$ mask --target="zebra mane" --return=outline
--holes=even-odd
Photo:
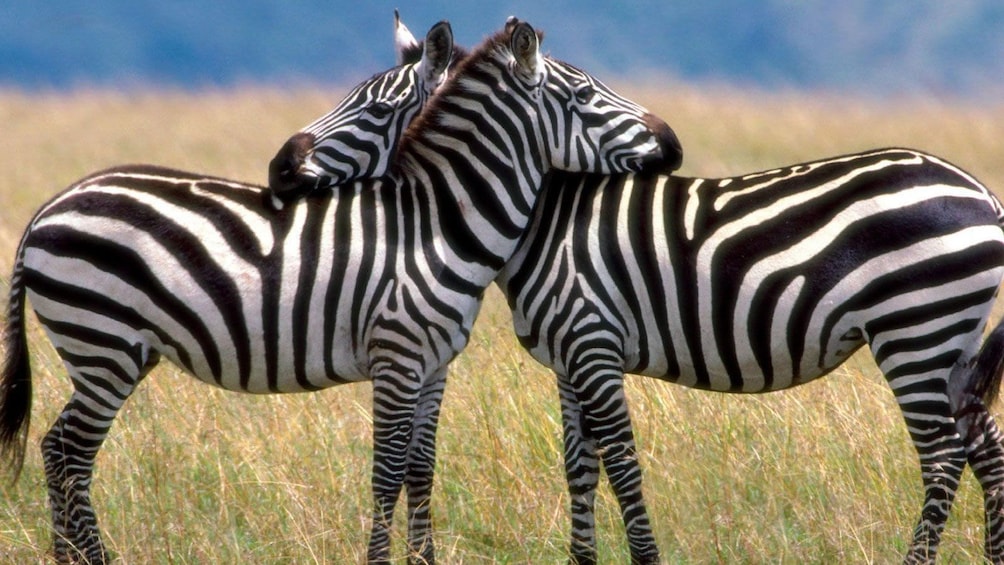
[[[424,129],[436,121],[443,111],[441,100],[451,95],[461,88],[459,78],[466,76],[470,70],[478,66],[487,60],[502,54],[510,53],[509,41],[511,36],[511,29],[504,29],[484,40],[479,46],[470,51],[454,46],[454,54],[449,75],[446,81],[430,98],[423,109],[402,134],[395,157],[394,169],[400,166],[400,155],[406,153],[407,147],[416,140]]]
[[[402,49],[401,50],[402,65],[414,64],[420,62],[423,52],[424,41],[420,43],[407,46]]]

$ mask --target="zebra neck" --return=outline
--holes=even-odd
[[[456,138],[450,138],[442,145],[418,141],[413,143],[406,158],[402,160],[406,189],[413,192],[428,208],[433,238],[437,240],[438,255],[445,255],[444,264],[466,280],[487,287],[514,253],[528,223],[543,178],[542,165],[529,157],[514,165],[515,159],[500,156],[484,148],[467,144],[457,148]],[[527,155],[539,155],[541,152],[528,151]]]
[[[402,136],[397,153],[398,172],[406,183],[416,187],[427,196],[435,233],[442,236],[444,253],[451,253],[461,261],[445,263],[451,267],[464,263],[469,266],[463,275],[487,286],[512,255],[526,227],[546,170],[545,161],[549,151],[544,141],[542,120],[537,103],[529,96],[524,96],[508,70],[508,60],[498,49],[490,48],[464,62],[469,72],[458,72],[458,78],[442,88]],[[506,93],[505,112],[500,106],[500,91]]]

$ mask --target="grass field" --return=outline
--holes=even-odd
[[[891,563],[902,559],[923,499],[917,460],[891,395],[867,354],[859,354],[829,377],[787,393],[739,397],[696,392],[649,379],[629,378],[628,389],[645,475],[645,491],[660,546],[668,563]],[[149,377],[123,410],[99,458],[92,492],[107,543],[123,563],[357,563],[363,560],[369,524],[370,384],[350,385],[314,394],[263,397],[226,393],[195,381],[165,363]],[[177,92],[38,94],[0,93],[0,290],[4,297],[16,242],[34,210],[56,192],[89,171],[125,162],[148,162],[263,183],[268,160],[288,135],[333,105],[342,90],[288,92],[253,90],[191,94]],[[553,377],[524,353],[512,337],[506,304],[492,288],[468,349],[452,367],[441,423],[434,510],[439,557],[446,563],[557,563],[563,561],[568,524],[560,445],[560,417]],[[957,163],[995,189],[1004,191],[1004,106],[976,106],[929,99],[874,101],[795,93],[766,94],[736,90],[620,85],[620,90],[636,98],[671,123],[685,145],[684,175],[736,174],[869,147],[903,145],[925,149]],[[40,329],[31,325],[35,395],[29,452],[20,482],[0,485],[0,562],[45,562],[51,537],[38,442],[69,396],[70,385]],[[978,486],[968,470],[942,546],[942,563],[979,563],[982,552],[982,502]],[[625,563],[627,552],[615,502],[604,484],[597,508],[602,563]],[[394,555],[403,556],[403,518],[397,523]]]

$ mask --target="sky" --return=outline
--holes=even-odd
[[[32,90],[95,87],[120,89],[163,86],[193,88],[263,84],[281,87],[308,84],[350,84],[393,65],[392,36],[393,9],[400,7],[404,21],[418,37],[439,19],[449,19],[459,44],[471,46],[501,27],[507,15],[516,15],[546,31],[544,49],[605,79],[726,83],[767,89],[796,88],[890,95],[917,92],[992,99],[1004,91],[1004,3],[999,0],[841,0],[704,0],[700,2],[564,0],[429,1],[265,0],[170,1],[144,0],[45,1],[6,0],[0,8],[0,87]]]

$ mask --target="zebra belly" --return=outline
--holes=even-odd
[[[113,271],[93,261],[41,247],[27,247],[24,259],[29,299],[56,348],[81,357],[114,359],[124,378],[138,378],[152,352],[159,353],[199,379],[225,389],[257,393],[306,391],[369,378],[359,336],[352,326],[351,308],[340,304],[325,325],[323,307],[309,308],[304,316],[296,320],[278,291],[269,299],[269,284],[253,269],[226,268],[232,280],[227,283],[201,281],[167,254],[158,254],[153,246],[144,247],[144,261],[130,263],[120,256]]]
[[[772,367],[765,367],[758,358],[747,350],[744,356],[735,358],[735,365],[725,365],[720,356],[712,355],[702,358],[696,363],[691,359],[683,361],[670,355],[669,351],[680,351],[675,346],[667,349],[668,343],[649,347],[643,356],[626,338],[620,342],[627,344],[627,348],[611,345],[605,349],[607,358],[621,362],[622,373],[656,378],[688,387],[721,392],[745,392],[752,393],[786,389],[809,382],[827,374],[845,361],[865,343],[858,332],[851,331],[830,342],[825,356],[819,347],[805,351],[806,358],[820,359],[818,364],[804,363],[795,371],[796,364],[790,361],[778,363]],[[517,336],[534,359],[562,375],[568,376],[577,365],[559,344],[537,340],[525,327],[517,323]],[[564,343],[588,341],[592,336],[569,333],[562,336]],[[776,360],[786,359],[790,352],[782,346],[771,352]],[[590,352],[594,355],[605,348],[594,346]]]
[[[884,372],[898,365],[926,359],[934,353],[957,349],[965,360],[973,355],[1002,276],[1001,235],[998,226],[976,226],[897,248],[838,270],[807,269],[798,264],[789,269],[778,269],[776,263],[746,269],[742,277],[723,278],[713,285],[709,269],[703,270],[691,289],[664,289],[665,305],[640,302],[636,291],[629,302],[622,287],[591,286],[584,276],[571,278],[549,298],[535,301],[512,300],[515,327],[522,343],[537,360],[563,374],[583,363],[575,361],[580,352],[594,359],[601,355],[627,372],[651,376],[702,389],[733,392],[759,392],[784,389],[813,380],[835,369],[863,345],[868,343]],[[898,343],[896,355],[882,353],[883,345]],[[675,280],[665,273],[645,280]]]
[[[172,317],[154,308],[138,311],[145,317],[141,320],[122,319],[109,312],[99,312],[55,301],[30,290],[28,296],[55,349],[79,357],[111,359],[118,365],[125,380],[134,380],[140,376],[152,353],[156,352],[200,380],[227,390],[255,393],[292,392],[310,391],[350,382],[369,380],[363,364],[355,362],[357,353],[351,350],[347,331],[336,329],[333,348],[324,348],[328,357],[308,352],[300,358],[294,358],[290,350],[275,356],[273,376],[269,376],[268,363],[262,358],[248,358],[249,363],[242,363],[225,328],[214,328],[213,346],[201,341]],[[122,300],[122,307],[131,308],[135,305]],[[314,340],[311,350],[323,348]],[[324,359],[334,360],[327,367]]]
[[[682,363],[672,372],[666,372],[664,363],[655,365],[628,367],[625,372],[656,378],[688,387],[719,392],[757,393],[783,390],[810,382],[831,372],[854,354],[865,342],[859,338],[847,337],[831,344],[830,352],[820,364],[803,364],[797,373],[793,369],[795,365],[788,358],[791,352],[781,347],[771,352],[776,360],[785,360],[773,366],[764,366],[759,359],[751,355],[735,358],[736,365],[725,365],[719,356],[701,359],[702,364]],[[804,352],[808,358],[822,359],[821,350],[817,349]]]

